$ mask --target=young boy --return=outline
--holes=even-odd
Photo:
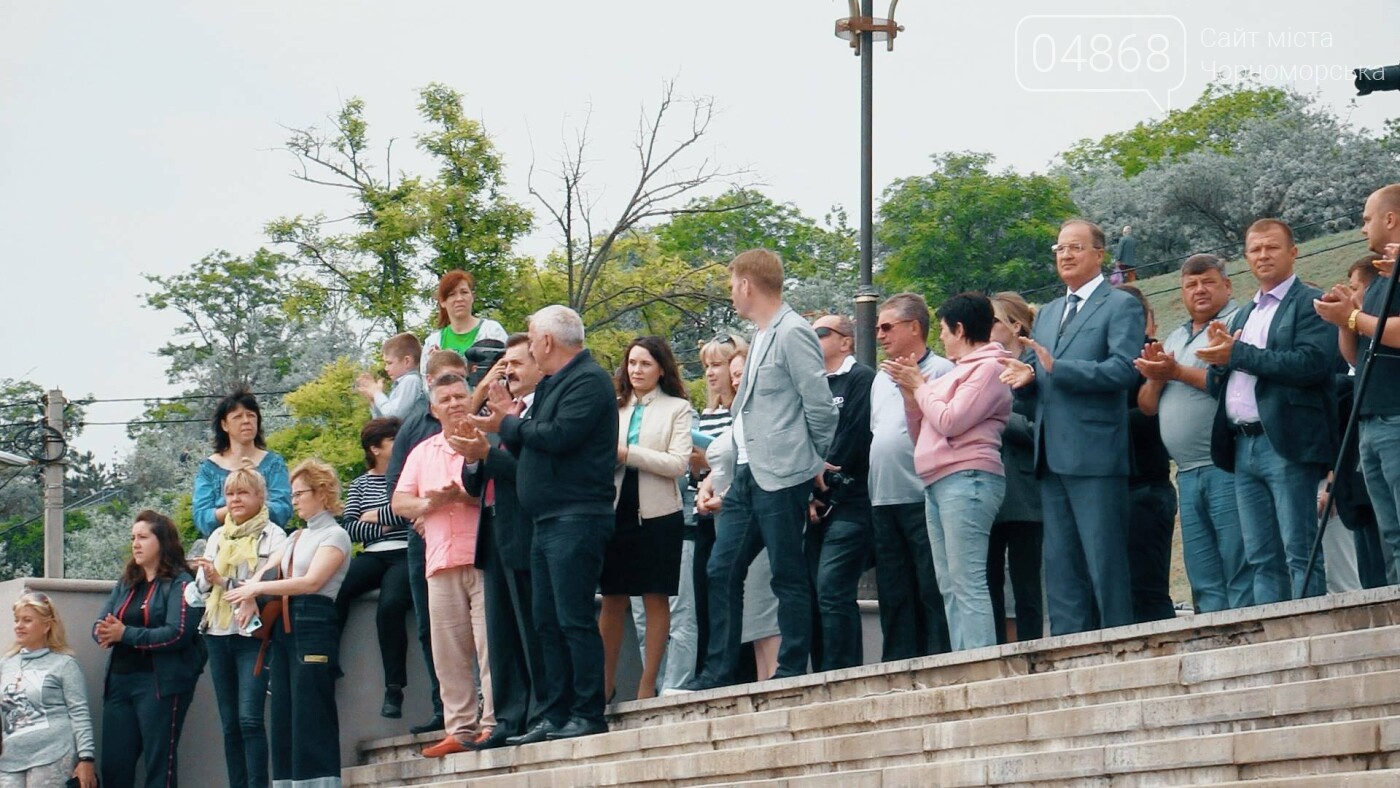
[[[416,336],[410,333],[402,333],[389,338],[382,347],[382,354],[386,371],[394,383],[387,397],[383,389],[383,383],[370,373],[362,373],[357,380],[356,388],[369,402],[373,418],[390,417],[404,419],[418,408],[420,403],[426,401],[426,391],[419,369],[422,346]]]

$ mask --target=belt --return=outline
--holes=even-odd
[[[1237,435],[1256,437],[1266,434],[1264,428],[1261,422],[1256,421],[1252,422],[1230,423],[1230,429]]]

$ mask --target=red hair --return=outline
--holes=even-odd
[[[475,291],[475,281],[473,275],[469,272],[458,269],[454,269],[443,274],[439,282],[436,293],[438,302],[437,327],[441,329],[450,325],[450,319],[446,310],[442,304],[464,281],[470,290]]]

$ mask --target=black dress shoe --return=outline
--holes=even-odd
[[[497,728],[489,736],[482,740],[474,742],[470,747],[474,750],[484,750],[498,748],[507,745],[512,738],[507,731]]]
[[[720,687],[724,685],[703,675],[692,678],[678,687],[679,690],[686,692],[694,692],[712,689]]]
[[[424,723],[410,727],[410,732],[414,734],[420,734],[443,730],[445,727],[445,722],[442,714],[437,714],[430,720]]]
[[[402,706],[404,697],[402,689],[397,686],[391,685],[386,688],[383,704],[381,710],[381,717],[396,719],[401,718],[402,714]]]
[[[517,736],[513,736],[506,739],[506,744],[513,746],[543,742],[559,729],[547,720],[542,720],[529,729],[526,733]]]
[[[607,723],[602,721],[592,722],[574,716],[564,726],[552,732],[547,734],[546,738],[550,740],[557,740],[573,738],[597,734],[606,733],[608,729]]]

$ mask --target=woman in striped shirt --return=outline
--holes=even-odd
[[[352,559],[346,578],[335,601],[342,631],[348,618],[352,601],[372,589],[379,589],[376,622],[386,690],[381,715],[388,718],[398,718],[402,716],[403,688],[407,682],[406,667],[407,641],[405,617],[412,608],[406,551],[410,522],[393,514],[390,507],[385,475],[400,422],[398,418],[378,418],[367,422],[361,430],[361,443],[368,471],[350,483],[341,521],[352,541],[363,544],[364,551]]]

